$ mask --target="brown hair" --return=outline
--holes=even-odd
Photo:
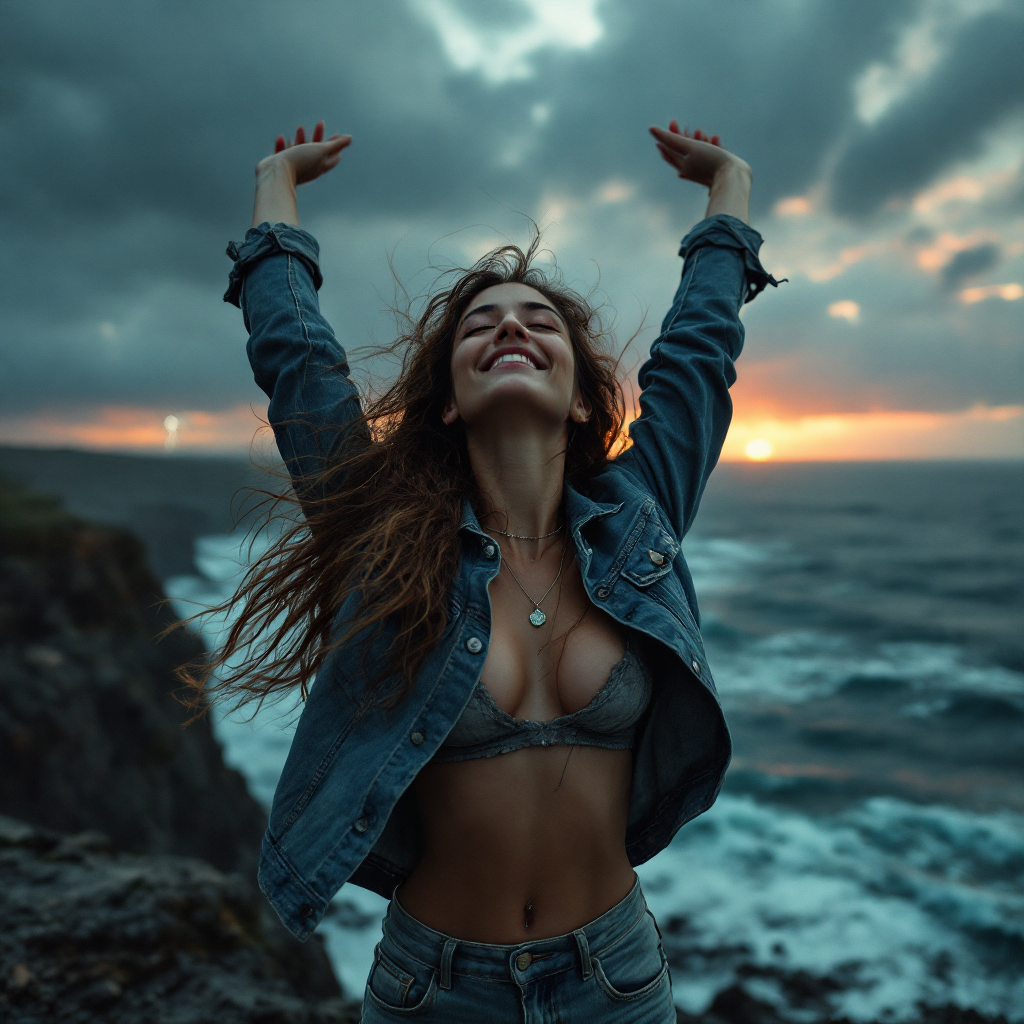
[[[597,310],[558,278],[531,266],[540,242],[537,237],[526,251],[512,244],[495,249],[458,274],[453,285],[429,298],[417,319],[405,314],[401,335],[386,351],[402,357],[398,377],[346,430],[345,438],[319,474],[296,481],[294,494],[274,497],[303,516],[290,515],[279,539],[252,563],[235,595],[214,612],[241,611],[208,664],[186,666],[178,673],[190,689],[189,703],[198,710],[212,693],[221,692],[242,704],[283,696],[298,687],[304,700],[308,685],[329,653],[364,631],[381,631],[386,621],[395,625],[388,664],[371,666],[362,695],[365,702],[393,708],[408,694],[416,675],[447,625],[447,598],[460,562],[462,500],[478,498],[460,420],[445,426],[441,416],[453,390],[450,369],[455,333],[469,302],[484,289],[503,283],[524,283],[542,293],[559,312],[568,329],[576,363],[576,387],[592,411],[588,422],[570,426],[565,462],[565,477],[576,486],[600,469],[620,435],[625,414],[616,361],[605,349],[605,335]],[[332,635],[336,614],[347,599],[356,608],[340,633]]]

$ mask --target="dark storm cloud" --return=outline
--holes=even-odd
[[[1024,73],[1020,70],[1024,48],[1024,11],[1018,3],[969,21],[934,72],[902,102],[895,105],[874,124],[860,129],[852,135],[835,169],[832,185],[832,205],[838,213],[854,217],[870,216],[890,200],[907,198],[955,161],[977,155],[988,132],[1010,113],[1024,108]]]
[[[943,286],[948,289],[954,289],[966,281],[983,273],[996,265],[1000,258],[1000,247],[991,243],[986,243],[958,252],[942,270],[941,276]]]
[[[365,216],[436,212],[469,221],[487,193],[526,207],[546,181],[590,186],[615,174],[638,175],[664,194],[678,186],[652,159],[646,124],[676,114],[717,128],[757,166],[762,200],[810,181],[848,101],[848,80],[891,36],[913,7],[890,0],[811,6],[781,17],[773,4],[729,1],[701,7],[660,0],[640,8],[625,4],[603,10],[609,29],[598,47],[574,56],[555,51],[536,60],[540,72],[531,80],[489,87],[474,74],[452,74],[432,30],[397,3],[384,18],[376,5],[227,4],[118,5],[115,20],[99,18],[87,6],[35,4],[8,8],[0,52],[5,188],[0,195],[0,213],[15,226],[58,232],[78,224],[104,225],[157,213],[212,233],[235,231],[249,210],[248,175],[277,132],[327,115],[330,129],[350,131],[357,141],[345,158],[345,186],[308,194],[303,204]],[[518,166],[502,166],[495,153],[512,134],[533,132],[528,110],[539,101],[549,101],[554,113],[531,156]],[[155,245],[143,261],[192,276],[195,267],[179,248]],[[505,0],[503,18],[514,25],[516,4]],[[140,266],[135,253],[124,266]]]
[[[434,29],[403,3],[323,4],[248,2],[88,5],[41,2],[5,6],[0,37],[0,287],[5,311],[0,322],[0,399],[6,411],[54,401],[157,402],[224,407],[254,394],[240,351],[217,342],[239,326],[231,311],[217,306],[228,266],[223,246],[243,234],[250,216],[252,168],[279,133],[326,116],[329,131],[350,131],[356,139],[335,177],[302,193],[303,216],[336,213],[350,223],[391,225],[379,247],[391,246],[409,222],[437,224],[439,234],[485,220],[499,207],[533,212],[545,192],[584,196],[612,178],[625,179],[668,209],[698,210],[700,190],[681,186],[656,157],[645,127],[673,116],[717,132],[755,167],[755,214],[814,183],[851,119],[851,83],[869,63],[887,58],[901,32],[920,13],[918,0],[772,3],[766,0],[607,2],[597,10],[606,32],[597,45],[579,52],[553,47],[532,55],[533,77],[493,84],[476,72],[453,71]],[[525,8],[515,0],[488,5],[458,0],[459,11],[490,29],[524,24]],[[117,312],[149,303],[144,328],[123,331]],[[117,338],[97,348],[98,329],[116,320]],[[379,297],[367,293],[363,305],[376,311]],[[621,241],[612,233],[605,240],[610,252]],[[550,116],[531,117],[540,104]]]
[[[652,167],[643,129],[653,121],[666,124],[671,116],[714,133],[755,167],[754,214],[763,213],[780,197],[801,192],[819,177],[822,163],[850,116],[852,80],[868,62],[888,53],[900,31],[914,17],[919,4],[902,0],[859,0],[855,3],[755,3],[732,0],[703,4],[682,4],[674,0],[655,0],[642,6],[621,4],[604,10],[609,33],[596,50],[562,59],[549,58],[544,79],[551,83],[555,111],[541,163],[562,180],[584,188],[592,184],[596,169],[606,177],[616,173],[639,179],[650,193],[678,204],[678,181]]]

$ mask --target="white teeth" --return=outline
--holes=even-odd
[[[491,369],[503,363],[525,363],[531,366],[535,365],[529,357],[520,353],[506,353],[499,357],[492,365]]]

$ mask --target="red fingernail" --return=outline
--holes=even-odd
[[[717,134],[711,137],[710,142],[715,145],[720,145],[720,138]]]

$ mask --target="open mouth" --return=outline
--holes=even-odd
[[[486,372],[499,367],[515,365],[525,365],[535,369],[543,369],[536,357],[526,349],[511,349],[497,352],[486,364],[483,369]]]

